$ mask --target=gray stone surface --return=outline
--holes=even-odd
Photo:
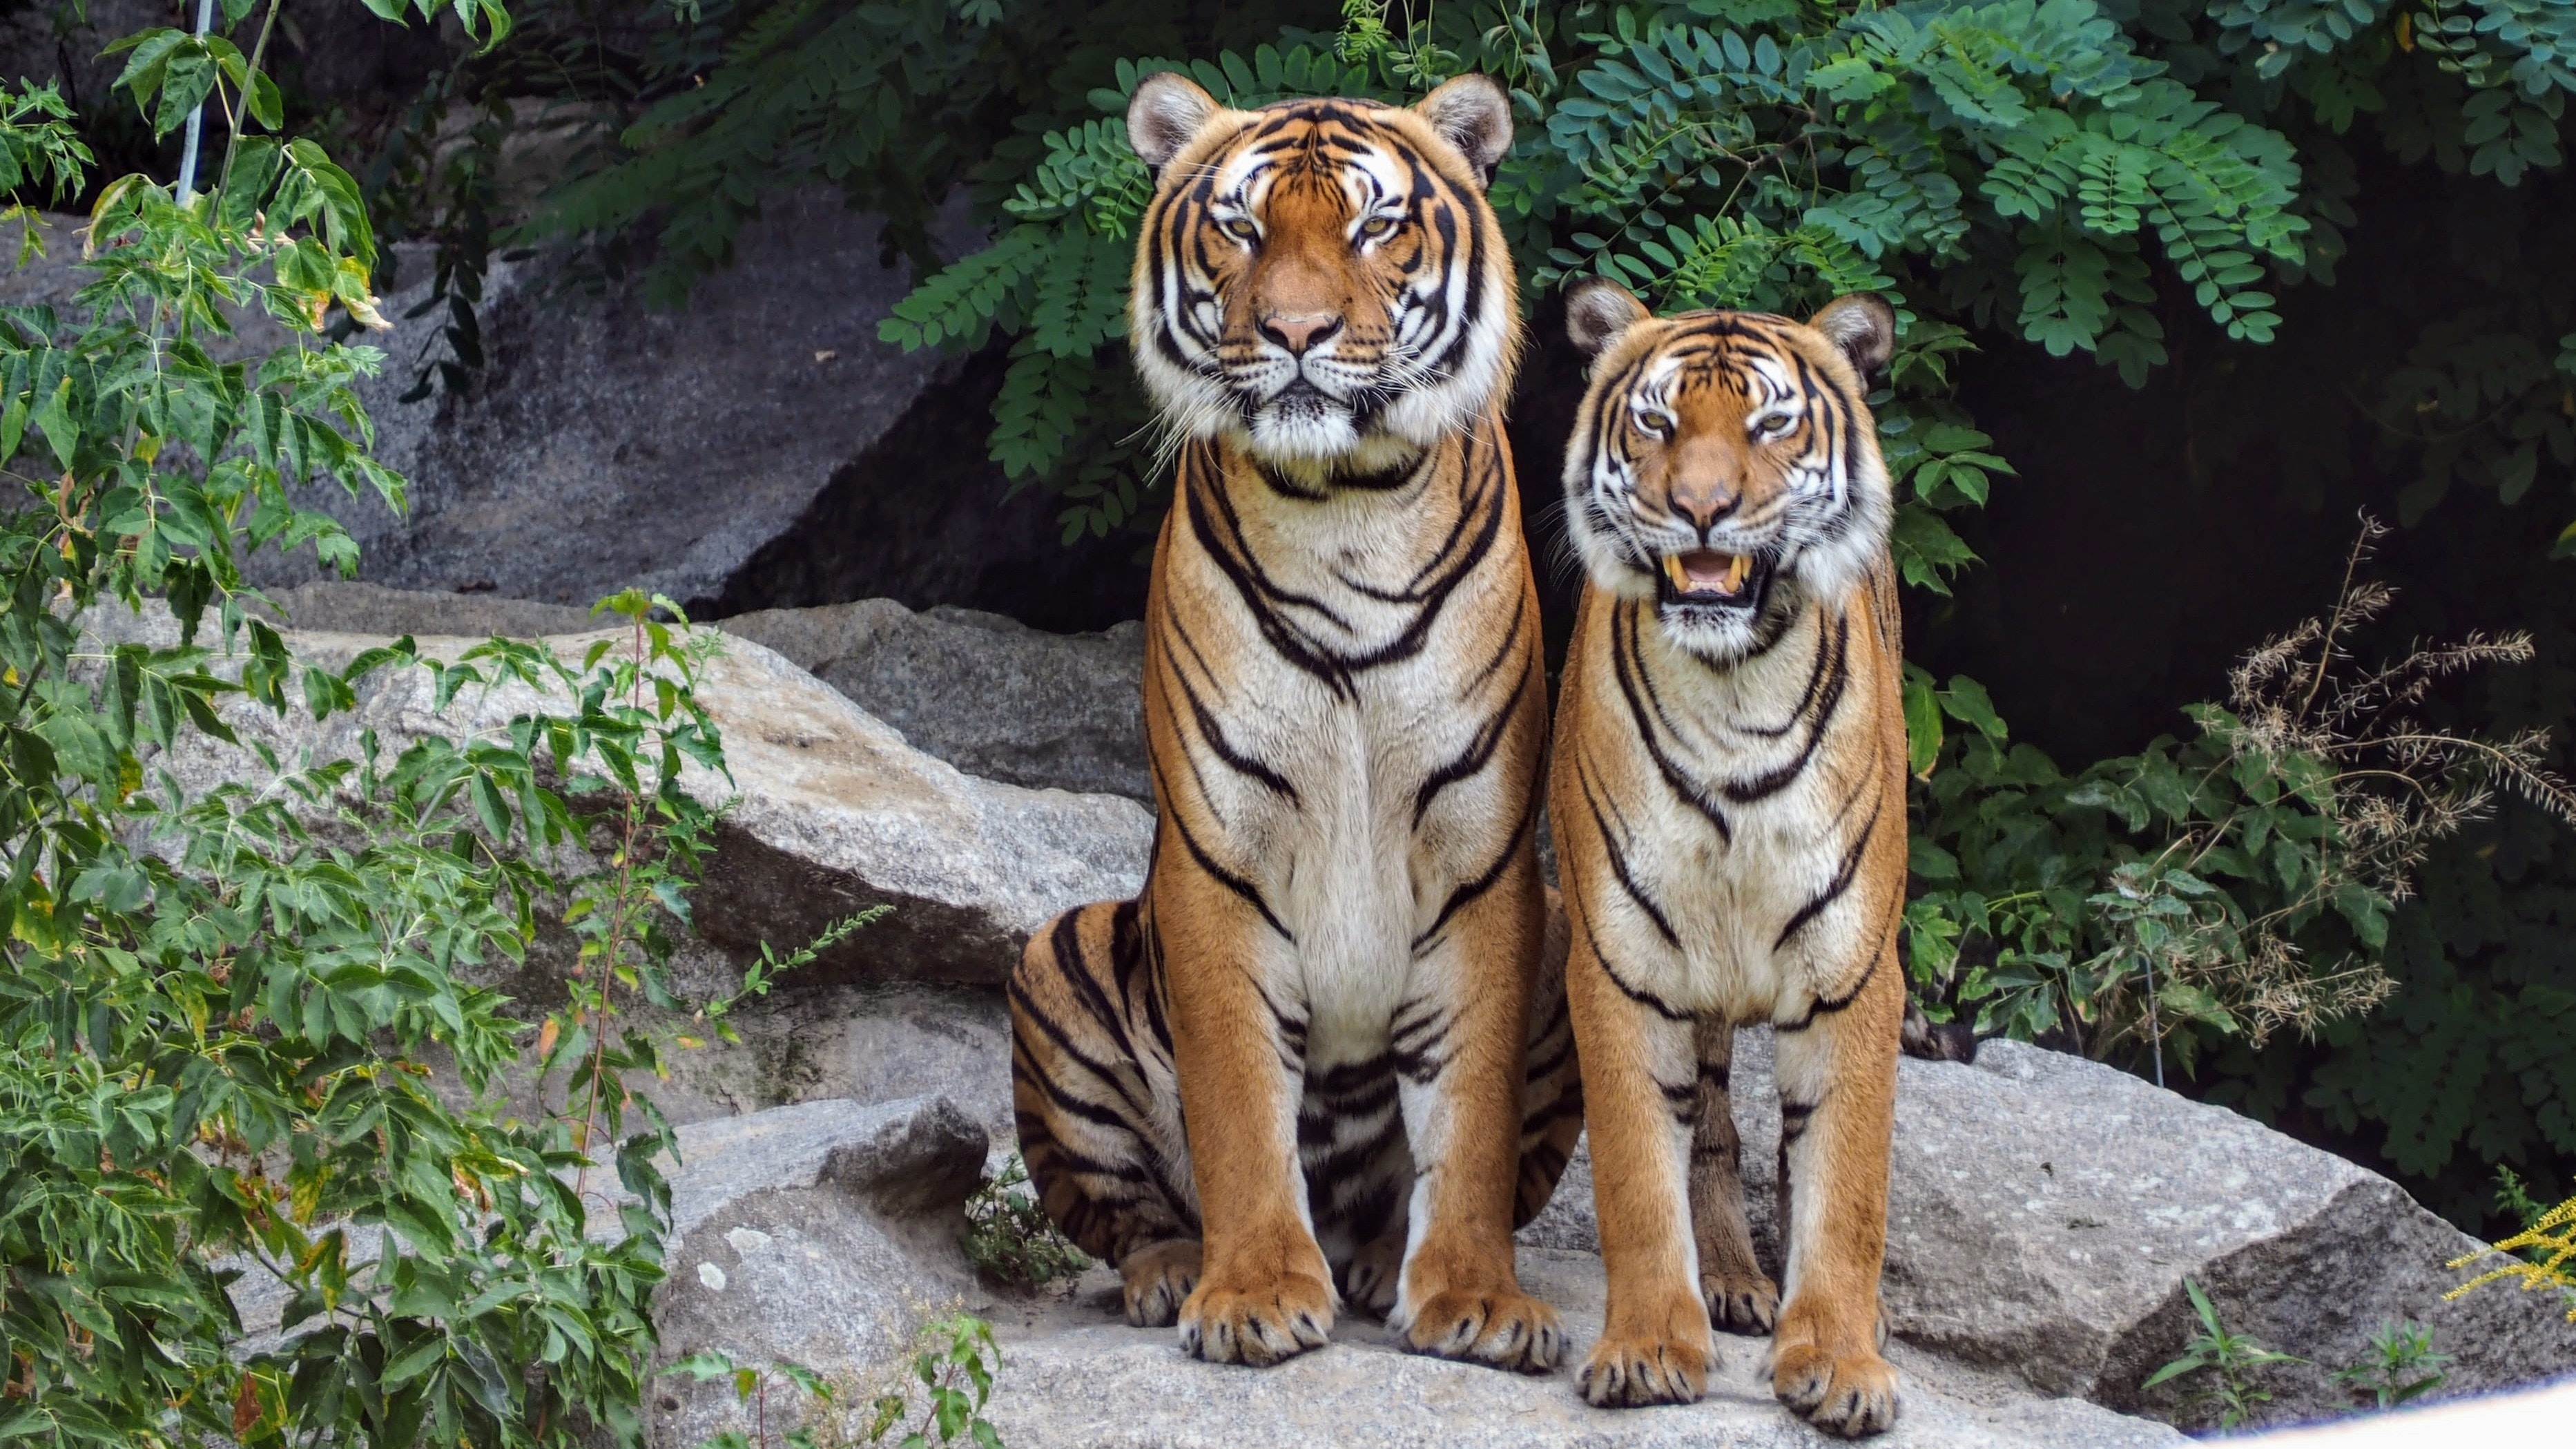
[[[507,598],[580,605],[629,586],[688,600],[716,597],[756,552],[790,530],[840,469],[878,440],[949,362],[934,350],[908,354],[876,337],[877,326],[912,282],[908,264],[884,265],[875,219],[848,212],[834,193],[772,197],[736,240],[737,264],[706,278],[681,310],[651,311],[637,295],[592,298],[556,260],[493,261],[479,316],[487,368],[472,393],[402,402],[425,362],[443,354],[444,310],[407,317],[428,294],[431,258],[423,248],[400,249],[401,287],[381,301],[393,329],[359,338],[388,355],[382,373],[357,389],[376,425],[376,457],[408,479],[408,515],[398,515],[380,499],[318,485],[299,500],[339,517],[360,546],[368,580],[405,589],[488,591]],[[25,269],[0,270],[0,302],[62,302],[77,285],[80,218],[47,218],[50,257]],[[245,574],[261,585],[291,586],[320,576],[309,549],[287,556],[265,549],[245,559]],[[974,240],[960,204],[937,236],[944,255],[960,254]],[[282,334],[255,320],[222,354],[272,346]]]
[[[904,735],[907,742],[971,775],[1024,786],[1121,795],[1149,802],[1141,703],[1142,625],[1131,621],[1097,633],[1059,635],[1029,628],[1003,616],[942,606],[917,613],[892,600],[874,599],[811,608],[762,610],[715,620],[715,628],[766,646],[816,676]],[[365,582],[321,581],[273,592],[282,614],[300,628],[344,633],[542,636],[594,628],[587,608],[502,597],[389,588]]]
[[[746,951],[764,940],[791,949],[840,917],[874,903],[895,906],[891,915],[845,942],[802,974],[805,984],[906,979],[995,984],[1005,978],[1029,932],[1068,906],[1136,893],[1152,831],[1150,813],[1131,799],[1016,787],[977,779],[906,745],[899,734],[782,657],[747,640],[732,640],[704,669],[699,695],[723,733],[731,780],[691,766],[685,785],[711,803],[731,799],[695,909],[699,931],[717,946]],[[317,725],[299,714],[280,719],[235,698],[225,712],[246,741],[263,740],[287,759],[352,757],[366,728],[396,749],[426,732],[496,730],[520,712],[564,706],[520,686],[463,692],[439,715],[425,670],[371,675],[356,709]],[[265,781],[268,771],[249,750],[196,736],[166,761],[192,789],[223,779]],[[142,618],[101,610],[90,625],[100,636],[175,640],[176,627],[157,604]],[[379,641],[369,636],[297,632],[289,640],[300,659],[329,665]],[[575,659],[596,634],[556,637],[557,652]],[[424,650],[452,655],[472,641],[423,637]]]
[[[718,622],[726,632],[763,643],[806,668],[905,734],[909,742],[971,774],[1022,785],[1108,793],[1149,801],[1141,694],[1143,625],[1130,621],[1099,633],[1060,635],[1034,630],[1001,615],[942,606],[916,613],[891,600],[873,599],[853,603],[735,615]]]
[[[741,1044],[673,1054],[671,1080],[654,1090],[654,1099],[674,1121],[691,1122],[819,1098],[881,1101],[934,1090],[948,1098],[1003,1145],[1014,1139],[1009,1077],[1010,1029],[1006,1006],[998,990],[914,983],[799,986],[791,975],[783,990],[737,1009],[731,1018]]]
[[[1764,1346],[1753,1339],[1722,1338],[1719,1373],[1700,1404],[1645,1410],[1597,1410],[1582,1403],[1569,1372],[1526,1377],[1404,1353],[1377,1323],[1345,1317],[1332,1345],[1269,1370],[1213,1366],[1181,1357],[1170,1330],[1136,1330],[1117,1322],[1114,1278],[1097,1268],[1066,1298],[1021,1309],[997,1304],[1004,1359],[993,1419],[1011,1449],[1296,1449],[1329,1444],[1341,1449],[1489,1446],[1499,1449],[1751,1449],[1836,1443],[1777,1406],[1762,1372]],[[2187,1442],[2175,1430],[2074,1399],[2035,1397],[2020,1387],[1900,1345],[1891,1354],[1905,1384],[1899,1423],[1880,1446],[2023,1446],[2071,1449],[2177,1445]],[[1563,1312],[1576,1356],[1587,1350],[1601,1323],[1602,1278],[1597,1258],[1575,1251],[1525,1250],[1520,1261],[1523,1284]]]
[[[917,1098],[871,1106],[831,1099],[680,1128],[682,1164],[672,1175],[674,1230],[665,1247],[669,1274],[653,1295],[661,1364],[701,1350],[720,1352],[746,1366],[790,1361],[844,1374],[879,1372],[906,1348],[925,1313],[978,1292],[960,1247],[961,1205],[979,1178],[986,1154],[985,1133],[943,1098]],[[739,1420],[731,1384],[664,1374],[647,1409],[655,1444],[669,1449],[698,1445]]]
[[[577,605],[630,585],[685,599],[714,595],[753,552],[788,528],[842,465],[882,434],[942,366],[936,353],[907,354],[875,337],[877,324],[911,285],[909,267],[884,265],[874,220],[848,212],[835,194],[774,198],[736,240],[736,265],[709,277],[679,311],[652,311],[635,295],[589,298],[552,261],[494,261],[479,318],[488,368],[473,394],[399,402],[441,334],[443,314],[404,319],[428,287],[427,266],[406,267],[411,283],[384,301],[395,330],[369,338],[390,357],[383,376],[361,390],[378,428],[378,456],[410,480],[410,515],[400,519],[378,502],[318,490],[309,501],[340,516],[358,541],[372,582],[436,590],[482,585],[504,596]],[[264,555],[252,571],[263,582],[292,583],[313,577],[309,557]],[[943,240],[952,255],[969,239],[961,220]]]
[[[2204,1415],[2184,1383],[2141,1389],[2195,1328],[2181,1281],[2189,1276],[2209,1292],[2228,1327],[2323,1366],[2273,1369],[2270,1422],[2343,1411],[2352,1401],[2325,1373],[2364,1358],[2367,1338],[2383,1321],[2412,1318],[2435,1327],[2439,1349],[2456,1356],[2445,1395],[2493,1390],[2576,1369],[2576,1329],[2546,1297],[2493,1288],[2449,1303],[2441,1295],[2468,1276],[2445,1265],[2481,1246],[2366,1169],[2283,1136],[2227,1109],[2194,1103],[2120,1071],[2068,1055],[2001,1040],[1985,1044],[1975,1066],[1906,1060],[1901,1068],[1884,1295],[1896,1335],[1910,1344],[2014,1377],[2040,1394],[2075,1395],[2196,1425]],[[1779,1123],[1768,1031],[1739,1032],[1733,1075],[1749,1212],[1764,1259],[1777,1262],[1774,1191]],[[1580,1154],[1547,1212],[1523,1232],[1523,1241],[1577,1249],[1593,1247],[1589,1160]]]

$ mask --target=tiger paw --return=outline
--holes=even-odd
[[[1181,1306],[1200,1279],[1203,1245],[1196,1239],[1173,1239],[1133,1251],[1119,1263],[1125,1320],[1136,1327],[1162,1327],[1174,1324]]]
[[[1635,1407],[1696,1402],[1701,1396],[1715,1356],[1704,1335],[1696,1344],[1683,1337],[1605,1334],[1577,1373],[1577,1385],[1586,1401],[1596,1407]]]
[[[1808,1342],[1775,1347],[1773,1362],[1774,1392],[1782,1403],[1824,1431],[1850,1439],[1881,1433],[1893,1425],[1898,1414],[1895,1372],[1875,1351],[1856,1347],[1836,1356]]]
[[[1414,1351],[1527,1373],[1542,1373],[1554,1369],[1564,1358],[1565,1334],[1555,1309],[1512,1286],[1479,1291],[1451,1289],[1431,1294],[1413,1309],[1406,1323],[1390,1322]]]
[[[1360,1247],[1344,1273],[1344,1298],[1347,1303],[1374,1317],[1384,1319],[1396,1303],[1406,1236],[1401,1232],[1389,1234]]]
[[[1745,1273],[1702,1273],[1699,1286],[1712,1326],[1720,1331],[1757,1336],[1769,1334],[1775,1326],[1779,1303],[1778,1290],[1770,1278],[1757,1272]]]
[[[1203,1280],[1180,1307],[1179,1336],[1184,1353],[1213,1362],[1267,1366],[1327,1343],[1334,1318],[1334,1298],[1328,1281],[1293,1271],[1256,1286],[1236,1287]]]

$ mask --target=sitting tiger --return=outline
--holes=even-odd
[[[1897,1411],[1878,1302],[1905,974],[1896,957],[1908,862],[1898,609],[1888,547],[1892,501],[1864,383],[1892,354],[1894,315],[1876,296],[1844,296],[1807,321],[1719,310],[1658,319],[1616,284],[1591,282],[1568,297],[1572,339],[1595,360],[1564,465],[1569,534],[1589,574],[1564,671],[1549,794],[1572,937],[1566,982],[1582,1067],[1607,1295],[1605,1331],[1578,1374],[1583,1394],[1598,1406],[1696,1400],[1714,1356],[1710,1327],[1773,1335],[1771,1375],[1777,1397],[1822,1428],[1852,1437],[1886,1429]],[[1727,1086],[1733,1027],[1774,1025],[1782,1116],[1780,1183],[1786,1302],[1755,1260],[1747,1228]],[[1957,1042],[1923,1038],[1923,1054],[1955,1054]]]
[[[1564,1352],[1558,1315],[1517,1286],[1512,1230],[1543,1207],[1581,1128],[1580,1092],[1560,979],[1542,967],[1543,895],[1533,846],[1548,709],[1537,602],[1500,415],[1519,341],[1512,267],[1483,188],[1512,135],[1506,95],[1482,76],[1451,80],[1411,109],[1327,98],[1233,111],[1181,76],[1159,74],[1134,93],[1127,134],[1157,180],[1140,232],[1129,336],[1148,391],[1185,441],[1150,580],[1144,691],[1158,829],[1141,898],[1072,910],[1034,936],[1011,983],[1017,1128],[1039,1202],[1082,1249],[1117,1265],[1130,1323],[1177,1325],[1184,1350],[1208,1360],[1271,1363],[1325,1342],[1343,1297],[1386,1317],[1414,1349],[1527,1371],[1552,1367]]]

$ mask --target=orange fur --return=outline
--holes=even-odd
[[[1874,1433],[1894,1421],[1895,1378],[1878,1351],[1888,1165],[1903,984],[1895,949],[1907,868],[1898,616],[1885,542],[1886,490],[1857,361],[1883,361],[1887,316],[1875,301],[1837,303],[1811,325],[1729,312],[1653,320],[1631,300],[1598,287],[1573,299],[1576,336],[1600,348],[1569,456],[1566,485],[1592,580],[1582,601],[1563,678],[1549,796],[1573,937],[1567,987],[1581,1058],[1608,1296],[1605,1330],[1580,1377],[1595,1404],[1694,1400],[1714,1359],[1710,1327],[1773,1334],[1774,1391],[1793,1409],[1839,1434]],[[1726,1078],[1734,1026],[1767,1021],[1779,1029],[1785,1301],[1756,1261],[1743,1210]]]
[[[1456,81],[1412,110],[1335,100],[1229,112],[1175,76],[1139,88],[1129,130],[1160,176],[1142,229],[1131,335],[1145,380],[1188,439],[1158,548],[1147,612],[1145,708],[1159,829],[1141,901],[1083,908],[1034,939],[1014,981],[1015,1097],[1032,1177],[1049,1212],[1088,1249],[1120,1263],[1132,1321],[1161,1321],[1188,1268],[1197,1281],[1171,1310],[1185,1349],[1212,1360],[1269,1363],[1325,1341],[1344,1290],[1426,1351],[1521,1369],[1551,1366],[1563,1350],[1556,1315],[1517,1286],[1511,1229],[1543,1205],[1579,1129],[1579,1093],[1559,977],[1542,963],[1543,902],[1532,841],[1546,726],[1537,608],[1498,411],[1517,339],[1509,265],[1478,174],[1509,113],[1489,81]]]

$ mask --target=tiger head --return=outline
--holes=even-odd
[[[1867,293],[1839,298],[1803,324],[1768,314],[1702,310],[1659,319],[1616,283],[1593,280],[1569,295],[1569,334],[1594,359],[1564,467],[1569,536],[1596,585],[1621,596],[1655,599],[1663,626],[1678,645],[1712,664],[1732,664],[1777,637],[1808,601],[1843,598],[1885,548],[1892,515],[1891,491],[1866,402],[1866,377],[1887,363],[1894,341],[1894,314],[1886,302]]]
[[[1226,108],[1182,75],[1162,72],[1139,85],[1127,114],[1129,140],[1157,176],[1133,277],[1130,336],[1141,374],[1167,420],[1189,436],[1230,440],[1266,465],[1319,482],[1399,468],[1479,415],[1504,385],[1519,342],[1512,267],[1483,186],[1512,141],[1509,102],[1500,87],[1482,75],[1456,77],[1408,109],[1355,99],[1295,99],[1248,112]]]

